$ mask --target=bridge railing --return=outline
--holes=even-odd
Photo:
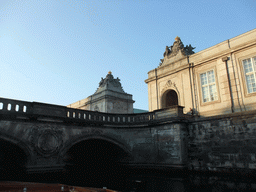
[[[130,124],[143,123],[151,121],[155,119],[155,113],[153,112],[144,113],[136,114],[121,114],[105,113],[78,109],[70,108],[63,106],[54,105],[35,102],[29,102],[17,100],[2,98],[0,96],[0,114],[24,114],[40,116],[46,116],[59,117],[63,118],[80,120],[88,122],[96,122],[110,124]]]
[[[67,108],[66,110],[66,114],[68,118],[78,119],[82,119],[88,121],[95,121],[105,123],[111,123],[118,124],[129,123],[142,123],[154,120],[155,117],[154,112],[145,113],[137,114],[120,114],[104,113],[92,111],[82,110],[71,108]]]
[[[0,98],[0,111],[6,112],[25,113],[31,113],[31,109],[32,103],[30,102],[15,100],[3,98]]]
[[[2,98],[0,96],[0,114],[20,114],[37,117],[46,117],[63,118],[68,120],[72,119],[85,122],[89,122],[107,124],[141,124],[150,122],[155,120],[164,119],[181,116],[183,115],[183,107],[179,106],[173,106],[168,108],[146,113],[128,114],[122,114],[106,113],[70,108],[63,106],[34,102],[29,102],[10,99]]]

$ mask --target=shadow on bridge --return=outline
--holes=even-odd
[[[27,157],[26,153],[21,148],[14,144],[10,142],[0,139],[0,179],[3,180],[17,180],[24,181],[25,178]]]
[[[88,140],[82,141],[76,144],[69,149],[65,158],[67,163],[66,170],[66,183],[69,184],[77,183],[79,185],[83,185],[91,187],[101,187],[106,186],[109,188],[122,189],[125,184],[125,178],[127,174],[127,169],[121,162],[130,156],[125,151],[116,145],[108,141],[99,139],[90,139]]]
[[[64,159],[66,166],[64,171],[56,172],[48,172],[28,174],[26,172],[26,163],[28,158],[26,153],[19,147],[8,141],[1,139],[0,142],[0,180],[5,181],[26,181],[35,182],[58,183],[62,183],[71,185],[93,187],[97,187],[101,188],[106,186],[109,188],[120,189],[124,189],[128,168],[122,163],[129,158],[129,154],[117,145],[108,141],[101,139],[90,139],[81,141],[72,146],[67,152]]]

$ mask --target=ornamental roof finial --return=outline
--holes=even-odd
[[[179,41],[180,39],[180,37],[176,36],[175,41]]]
[[[112,74],[111,70],[110,72],[109,70],[108,74]]]

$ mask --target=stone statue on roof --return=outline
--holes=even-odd
[[[104,79],[101,76],[101,81],[99,82],[99,86],[97,90],[96,89],[96,93],[100,92],[101,91],[106,90],[106,89],[118,92],[125,93],[120,82],[120,79],[118,77],[115,79],[112,74],[110,70]]]
[[[180,37],[177,36],[172,46],[166,46],[164,54],[163,53],[164,58],[159,60],[162,61],[159,64],[160,67],[166,60],[168,60],[173,57],[175,59],[176,56],[180,54],[181,55],[177,57],[183,56],[187,56],[196,53],[192,50],[196,48],[194,47],[192,47],[190,43],[189,47],[187,44],[185,48],[184,45],[181,40]]]
[[[190,55],[196,53],[192,50],[196,48],[197,47],[192,47],[190,43],[189,46],[187,44],[185,48],[184,48],[186,55]]]

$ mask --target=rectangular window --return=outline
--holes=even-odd
[[[201,84],[203,100],[203,102],[207,102],[214,101],[218,99],[216,85],[215,81],[215,77],[214,70],[211,70],[204,73],[200,74]]]
[[[256,77],[256,57],[251,58],[247,59],[246,59],[242,61],[243,63],[244,70],[246,79],[247,89],[248,93],[251,93],[256,92],[256,81],[255,83]]]

